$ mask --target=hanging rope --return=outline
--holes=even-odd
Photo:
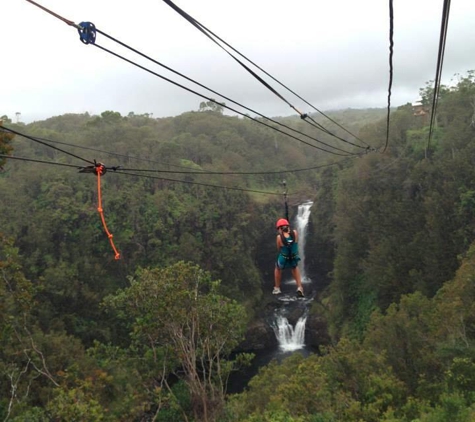
[[[117,249],[113,241],[113,236],[108,229],[105,219],[102,206],[101,181],[101,176],[105,174],[107,170],[105,166],[101,163],[96,163],[92,170],[97,176],[98,203],[98,207],[97,209],[100,215],[103,226],[106,233],[110,242],[112,248],[115,254],[115,259],[118,260],[120,259],[120,254]],[[89,167],[82,169],[81,172],[89,172]]]

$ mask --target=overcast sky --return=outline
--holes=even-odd
[[[175,0],[176,4],[233,46],[321,110],[348,108],[384,107],[387,101],[389,36],[388,0]],[[154,117],[172,116],[191,110],[197,110],[202,99],[108,54],[93,46],[81,44],[76,30],[24,0],[0,0],[1,70],[0,113],[15,119],[15,112],[21,112],[21,120],[26,123],[66,113],[100,113],[106,110],[141,113],[153,113]],[[181,17],[161,0],[83,0],[79,1],[35,0],[40,4],[75,22],[90,21],[99,29],[174,69],[267,116],[290,115],[295,113],[287,105],[271,93],[218,47]],[[435,76],[443,0],[394,0],[394,73],[392,105],[397,106],[417,99],[419,89]],[[448,85],[455,74],[475,69],[475,0],[457,0],[452,1],[442,81]],[[211,97],[215,96],[153,64],[130,54],[98,34],[96,43],[132,59],[169,78]],[[279,87],[281,93],[304,113],[312,110]]]

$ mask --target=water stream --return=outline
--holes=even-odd
[[[277,307],[274,312],[275,321],[273,327],[281,351],[286,352],[302,349],[305,347],[305,325],[307,317],[307,304],[312,298],[299,299],[293,294],[289,294],[284,292],[278,299],[282,306]],[[298,234],[299,252],[300,259],[299,268],[304,289],[312,282],[306,275],[305,266],[305,247],[308,223],[313,203],[311,201],[299,205],[297,215],[293,226],[296,228]],[[302,307],[303,304],[303,313],[293,327],[286,316],[296,307]],[[295,283],[295,280],[291,279],[285,282],[286,285]]]
[[[276,335],[279,342],[280,349],[284,352],[289,352],[301,349],[304,347],[305,335],[305,329],[306,317],[301,317],[296,324],[294,328],[285,317],[279,316],[276,323],[277,329]]]
[[[276,305],[268,321],[274,331],[278,344],[278,349],[256,351],[252,366],[244,369],[229,378],[228,393],[239,393],[245,388],[249,380],[257,374],[259,368],[268,364],[273,359],[279,361],[294,353],[300,353],[305,356],[313,352],[305,347],[305,333],[308,307],[313,300],[313,295],[311,291],[311,280],[306,276],[305,265],[305,246],[307,234],[307,229],[312,202],[307,202],[300,205],[296,216],[292,223],[293,227],[297,230],[299,237],[299,254],[301,258],[299,267],[305,292],[305,298],[297,298],[295,280],[291,279],[284,281],[282,288],[283,293],[276,298]],[[289,270],[285,270],[286,277]],[[291,322],[296,322],[293,326]]]

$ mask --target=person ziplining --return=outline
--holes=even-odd
[[[300,259],[298,251],[298,235],[297,231],[290,228],[290,225],[287,219],[281,218],[276,222],[276,228],[278,231],[276,242],[277,249],[279,253],[276,261],[274,273],[274,280],[275,282],[273,292],[274,295],[281,294],[280,283],[281,285],[282,271],[287,268],[290,268],[297,285],[297,295],[303,298],[304,294],[302,285],[300,272],[298,266]]]
[[[289,213],[287,199],[287,187],[285,179],[282,183],[284,187],[285,218],[280,218],[276,223],[276,228],[278,232],[276,243],[277,249],[279,253],[276,260],[274,272],[274,285],[273,294],[277,295],[282,293],[280,288],[283,269],[290,268],[297,285],[297,295],[304,298],[304,294],[300,272],[298,266],[298,262],[301,260],[298,251],[298,235],[297,231],[290,228],[289,217]]]

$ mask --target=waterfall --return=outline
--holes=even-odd
[[[303,284],[311,281],[306,277],[305,266],[305,251],[306,237],[309,219],[311,211],[310,210],[314,202],[309,201],[298,206],[298,210],[294,225],[298,233],[299,238],[298,242],[299,244],[299,255],[301,259],[299,264],[299,268]]]
[[[276,323],[276,327],[274,329],[281,350],[285,352],[293,351],[301,349],[305,346],[304,342],[305,338],[305,330],[306,316],[299,319],[294,328],[288,321],[284,316],[279,316]]]
[[[276,318],[273,327],[274,331],[280,347],[281,351],[288,352],[297,350],[305,347],[305,328],[307,317],[307,312],[305,311],[303,316],[299,318],[294,328],[283,314],[289,306],[300,306],[302,303],[296,297],[283,294],[279,299],[281,303],[286,304],[284,308],[276,309],[275,314]],[[294,222],[294,226],[298,233],[299,239],[299,255],[301,259],[299,266],[302,282],[308,284],[312,281],[306,276],[305,269],[305,248],[308,222],[310,216],[310,212],[313,202],[309,201],[298,206],[298,211]],[[290,280],[286,283],[295,283],[295,280]],[[304,306],[307,307],[308,300],[305,300]]]

